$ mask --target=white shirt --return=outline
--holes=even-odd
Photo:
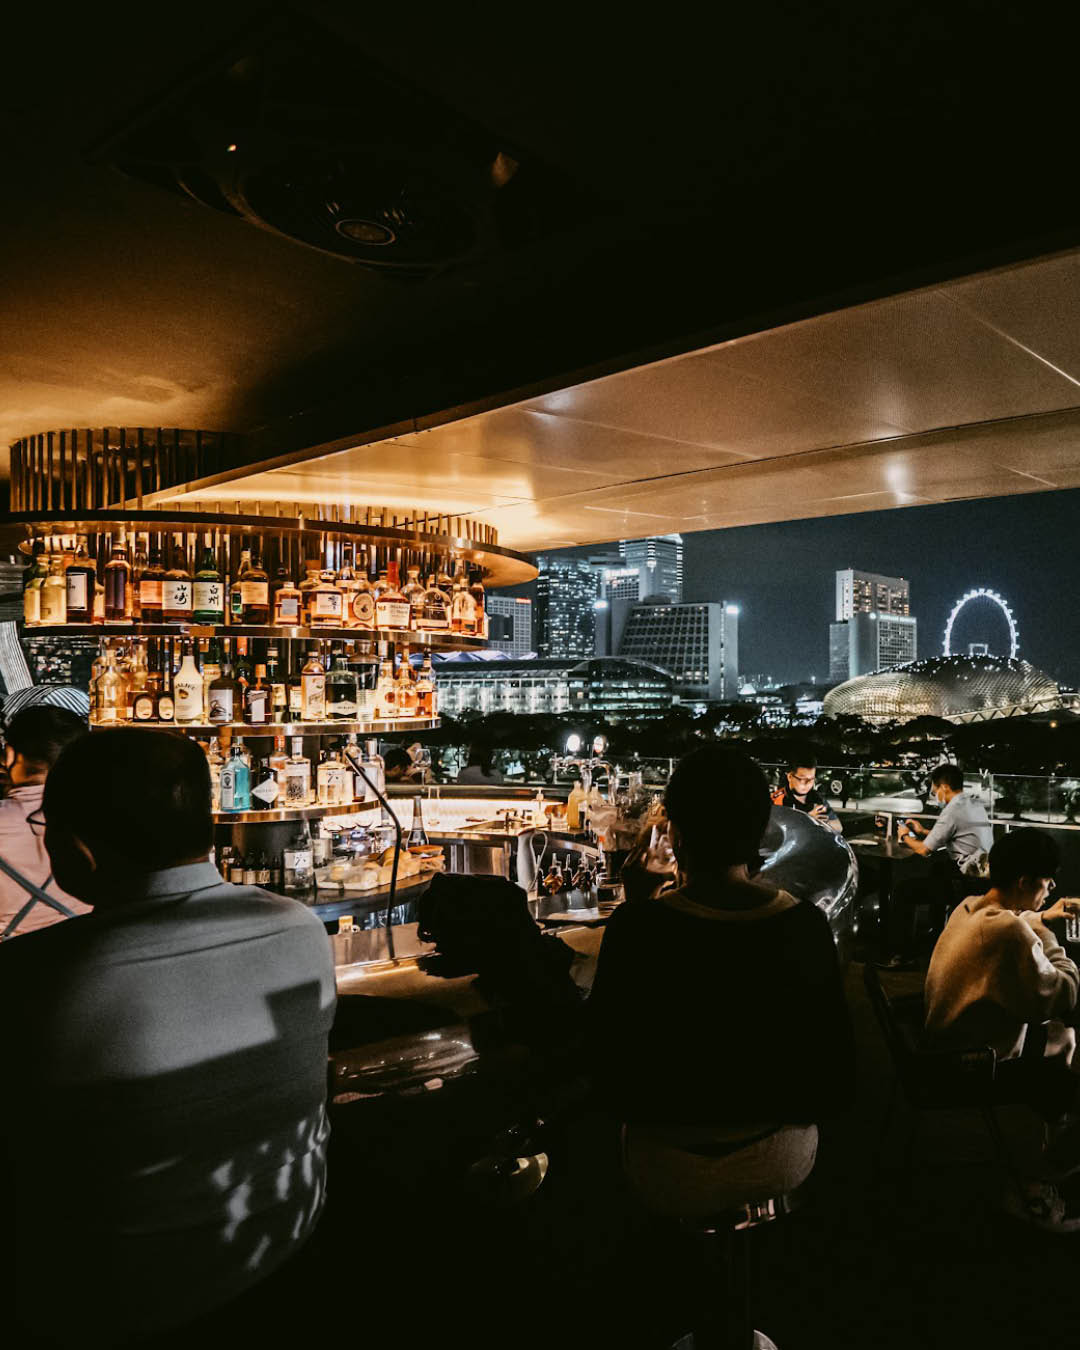
[[[54,881],[44,885],[51,875],[51,866],[44,844],[44,827],[40,815],[44,785],[34,784],[14,787],[0,803],[0,858],[77,914],[89,913],[89,908],[60,890]],[[4,872],[0,871],[0,934],[31,898],[30,894]],[[39,900],[15,930],[18,935],[61,921],[66,917]]]
[[[925,847],[931,851],[945,849],[958,865],[974,854],[981,852],[988,853],[993,843],[993,830],[982,803],[966,793],[959,793],[944,806],[937,821],[924,839]]]

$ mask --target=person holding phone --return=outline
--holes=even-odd
[[[841,822],[827,801],[816,789],[816,754],[808,747],[798,747],[793,751],[786,768],[785,779],[786,785],[779,786],[772,794],[773,804],[804,812],[819,824],[836,832],[841,830]]]

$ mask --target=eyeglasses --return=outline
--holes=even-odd
[[[812,773],[808,775],[801,775],[793,773],[789,775],[792,780],[798,783],[814,784],[816,778],[816,774]]]

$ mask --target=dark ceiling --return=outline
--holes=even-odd
[[[707,22],[684,7],[591,23],[582,10],[541,9],[428,20],[417,9],[381,22],[357,5],[177,5],[162,30],[146,28],[145,8],[111,7],[61,20],[43,5],[8,28],[4,87],[3,338],[0,441],[61,425],[189,425],[247,432],[253,460],[313,445],[357,443],[370,433],[448,409],[472,409],[774,323],[1078,243],[1071,143],[1074,121],[1071,35],[1036,27],[1017,6],[737,6]],[[270,32],[278,50],[305,50],[305,107],[311,108],[313,52],[325,51],[326,118],[312,123],[311,154],[332,121],[345,141],[372,150],[431,135],[424,152],[447,165],[467,146],[498,149],[519,167],[505,194],[510,220],[490,216],[457,265],[402,279],[320,252],[118,170],[112,162],[179,121],[205,131],[213,79],[266,44]],[[289,66],[277,62],[278,91],[289,86]]]

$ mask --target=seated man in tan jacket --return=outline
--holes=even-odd
[[[1043,910],[1053,888],[1059,859],[1057,845],[1047,832],[1021,828],[1003,836],[989,852],[991,889],[984,895],[968,897],[953,912],[933,952],[926,979],[926,1031],[930,1041],[956,1048],[991,1046],[1001,1061],[1017,1060],[1025,1051],[1043,1050],[1055,1070],[1073,1063],[1076,1040],[1074,1025],[1080,981],[1080,973],[1046,922],[1065,917],[1080,901],[1063,899]],[[1059,1232],[1080,1228],[1080,1186],[1035,1184],[1022,1200],[1020,1216]],[[1080,1129],[1071,1121],[1059,1134],[1045,1160],[1058,1180],[1080,1168]]]

